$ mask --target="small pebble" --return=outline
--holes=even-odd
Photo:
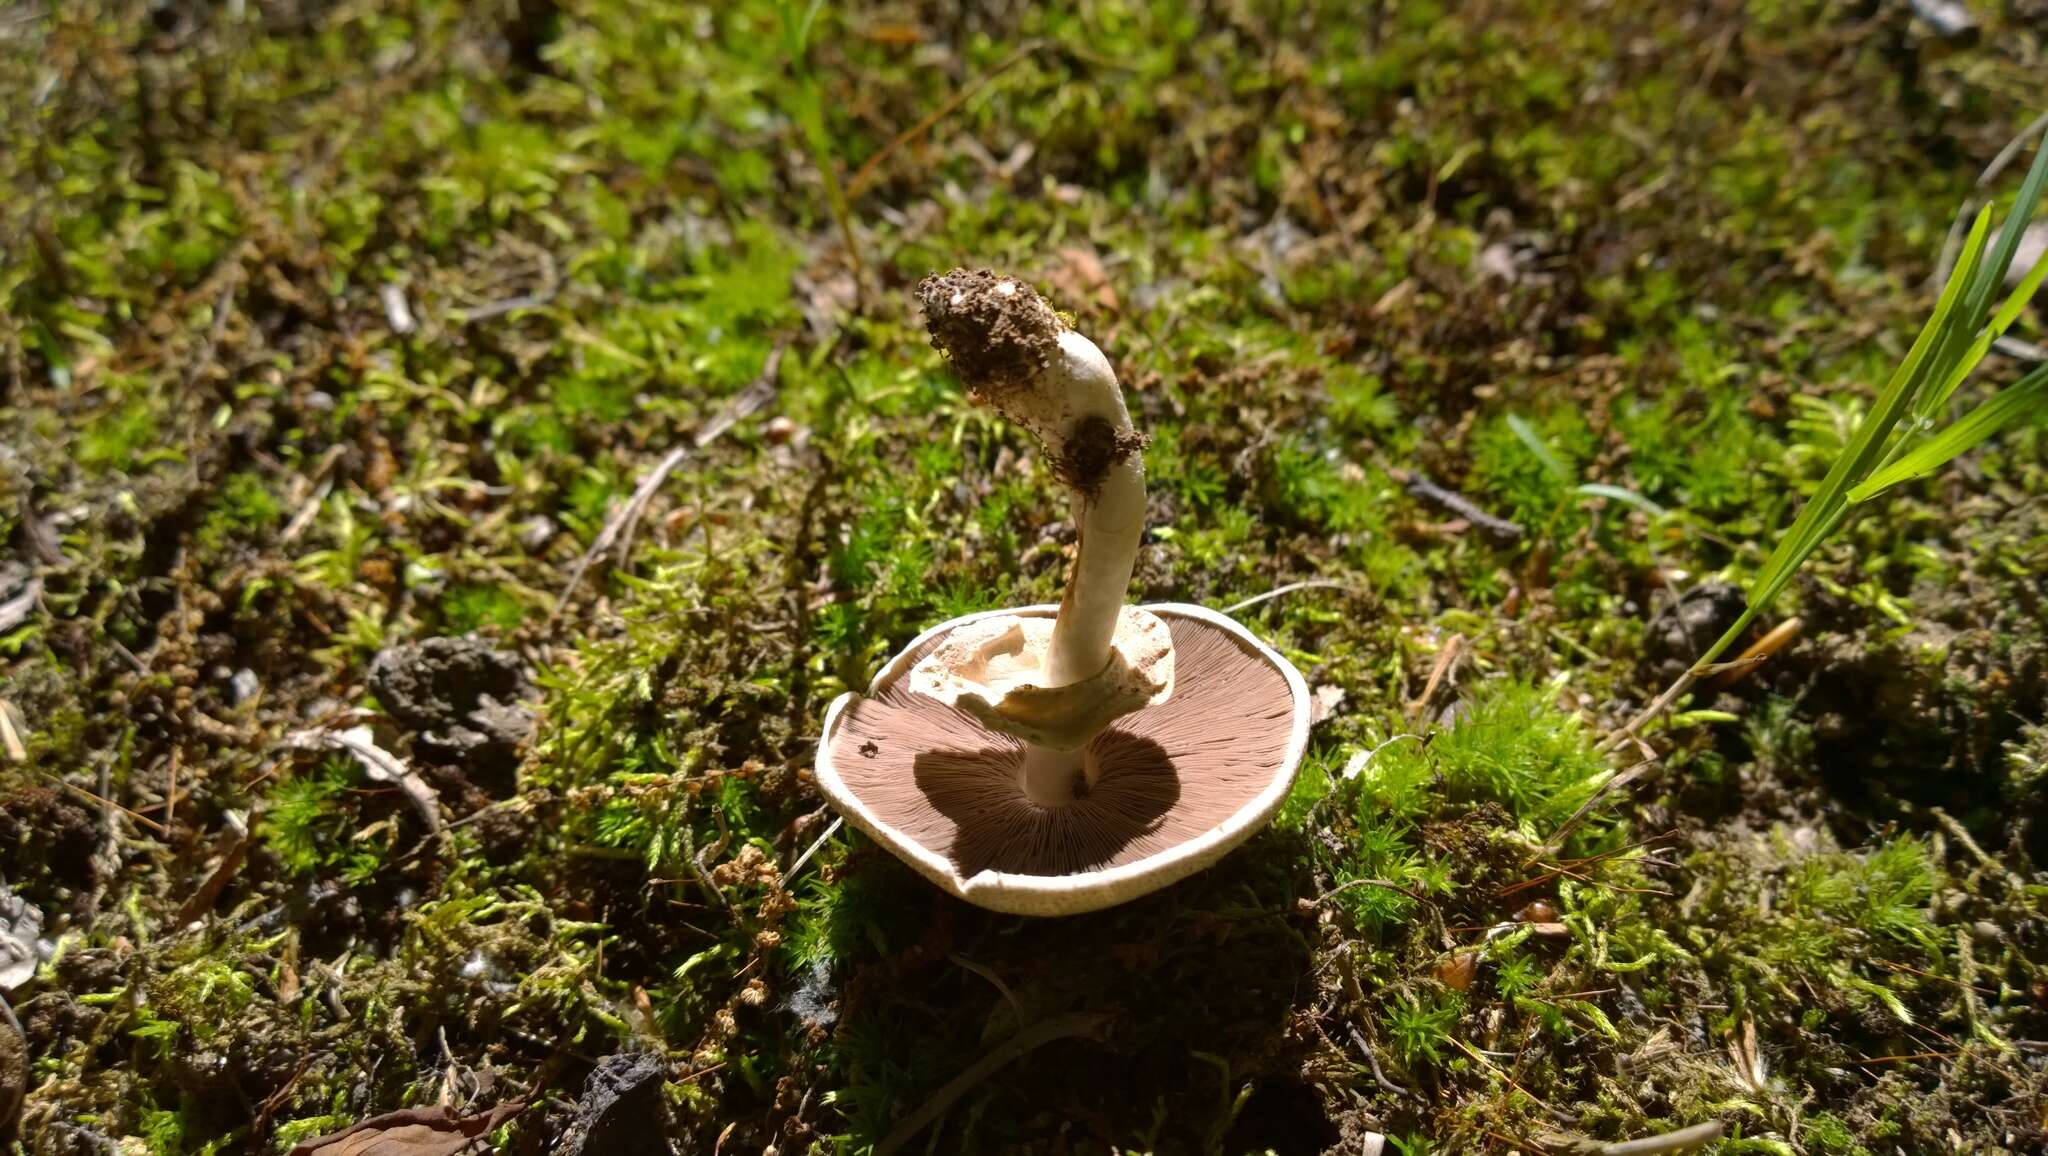
[[[554,538],[557,532],[557,527],[553,520],[542,515],[524,521],[519,527],[519,540],[522,547],[529,552],[538,551]]]

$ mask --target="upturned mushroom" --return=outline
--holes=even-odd
[[[1067,326],[1031,285],[984,269],[928,276],[917,289],[933,343],[948,357],[976,400],[1035,435],[1068,497],[1079,535],[1062,602],[971,615],[938,624],[914,640],[877,674],[866,694],[845,693],[829,708],[817,762],[819,786],[846,818],[945,890],[979,905],[1004,912],[1053,916],[1102,908],[1146,894],[1206,867],[1262,827],[1285,798],[1305,747],[1310,715],[1306,686],[1294,667],[1225,614],[1188,604],[1126,605],[1146,510],[1142,449],[1113,370],[1096,344]]]

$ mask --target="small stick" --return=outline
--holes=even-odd
[[[780,877],[785,891],[789,882],[839,829],[843,823],[843,818],[836,816],[829,825]]]
[[[106,797],[63,780],[52,778],[58,785],[74,792],[88,800],[107,808],[109,833],[112,833],[111,816],[113,812],[119,812],[161,835],[167,834],[166,829],[159,823]]]
[[[689,444],[673,449],[640,481],[628,502],[606,524],[576,564],[547,621],[551,624],[559,617],[594,561],[612,548],[615,542],[620,544],[619,559],[622,565],[629,551],[634,530],[656,491],[692,451],[704,448],[750,414],[763,407],[773,396],[785,345],[778,343],[769,353],[759,377],[698,431]]]
[[[1662,1154],[1689,1151],[1721,1138],[1725,1131],[1725,1124],[1718,1119],[1655,1136],[1628,1141],[1602,1144],[1596,1148],[1597,1156],[1662,1156]]]
[[[940,1117],[961,1097],[1005,1066],[1044,1045],[1064,1038],[1079,1037],[1099,1039],[1110,1018],[1105,1013],[1070,1013],[1041,1021],[1018,1032],[943,1086],[885,1136],[875,1150],[876,1156],[886,1156],[898,1150],[926,1126]]]
[[[1996,351],[2015,360],[2035,364],[2048,362],[2048,350],[2038,345],[2009,336],[2001,336],[1993,343]]]
[[[539,293],[520,295],[493,302],[471,309],[459,309],[452,311],[458,323],[469,324],[489,319],[523,309],[540,308],[551,303],[559,291],[559,285],[552,285],[547,289]]]
[[[1418,902],[1433,904],[1434,901],[1424,894],[1392,882],[1375,878],[1362,878],[1348,881],[1333,889],[1317,900],[1318,904],[1327,902],[1343,892],[1359,887],[1370,886],[1391,890]]]
[[[976,81],[963,88],[909,128],[900,133],[863,163],[848,182],[846,196],[850,199],[860,196],[875,180],[880,166],[903,147],[923,134],[947,116],[961,107],[1007,71],[1047,46],[1049,42],[1041,39],[1028,42]]]
[[[1406,1088],[1390,1080],[1383,1072],[1377,1060],[1376,1053],[1356,1025],[1346,1024],[1351,1038],[1367,1058],[1370,1069],[1377,1084],[1384,1090],[1400,1098],[1406,1098],[1409,1094]]]
[[[1918,1053],[1889,1055],[1851,1059],[1846,1061],[1853,1064],[1864,1065],[1898,1062],[1909,1062],[1936,1059],[1949,1059],[1958,1056],[1961,1052],[1924,1052]]]
[[[211,325],[197,356],[184,374],[184,386],[189,389],[198,379],[212,367],[229,319],[232,313],[235,296],[240,286],[242,251],[239,247],[232,257],[235,267],[219,294],[214,305]]]
[[[360,723],[344,730],[324,730],[317,727],[290,733],[285,738],[285,745],[298,749],[335,749],[350,755],[372,781],[394,784],[407,799],[419,816],[429,833],[438,833],[442,826],[436,792],[421,776],[402,760],[378,745],[368,725]]]
[[[1598,788],[1545,842],[1544,847],[1553,852],[1560,847],[1565,836],[1588,815],[1597,802],[1606,795],[1627,786],[1645,774],[1658,763],[1658,758],[1652,757],[1638,762],[1616,774]]]
[[[1224,608],[1223,613],[1231,615],[1273,599],[1304,589],[1339,589],[1363,594],[1358,588],[1348,583],[1324,579],[1311,579],[1288,584],[1251,597]]]
[[[167,761],[163,824],[168,828],[173,823],[178,789],[178,775],[181,761],[178,747],[173,743]]]
[[[718,903],[730,919],[736,920],[738,916],[732,904],[704,866],[689,825],[686,819],[678,828],[683,845],[683,857],[686,865],[696,880]],[[726,841],[721,837],[720,844]]]
[[[1506,1083],[1509,1087],[1527,1097],[1539,1106],[1549,1111],[1556,1111],[1548,1103],[1518,1083],[1512,1076],[1490,1060],[1481,1052],[1464,1041],[1455,1038],[1450,1042]]]
[[[1407,493],[1441,508],[1467,521],[1490,536],[1503,541],[1513,541],[1522,537],[1526,531],[1520,524],[1482,509],[1471,499],[1420,474],[1408,474],[1404,471],[1388,471],[1394,480],[1403,485]]]
[[[1427,710],[1445,679],[1454,671],[1462,655],[1465,643],[1463,634],[1453,634],[1442,650],[1421,694],[1407,705],[1410,716],[1418,718]]]
[[[324,454],[310,478],[311,492],[283,531],[281,541],[288,543],[294,540],[303,533],[317,515],[321,504],[332,490],[331,470],[348,447],[336,444]]]
[[[1648,706],[1619,728],[1611,733],[1595,747],[1597,753],[1606,753],[1634,736],[1635,730],[1659,715],[1693,686],[1696,676],[1692,669],[1688,669]]]
[[[220,848],[220,861],[199,887],[180,907],[174,918],[175,925],[181,928],[193,922],[212,909],[230,881],[244,862],[252,841],[245,824],[235,823],[217,844]]]
[[[1804,626],[1800,617],[1792,616],[1785,619],[1743,651],[1720,671],[1706,681],[1705,689],[1716,690],[1727,687],[1741,680],[1749,671],[1788,646],[1798,638]]]
[[[1939,806],[1930,807],[1929,811],[1951,836],[1957,839],[1972,855],[1982,867],[1998,872],[2015,894],[2021,893],[2026,885],[2021,877],[2000,861],[1988,855],[1961,823]]]
[[[1342,769],[1341,776],[1346,780],[1355,779],[1371,766],[1379,753],[1396,742],[1406,739],[1427,743],[1424,736],[1412,733],[1403,733],[1394,735],[1371,748],[1353,755]]]
[[[990,968],[974,961],[954,951],[947,957],[954,963],[984,979],[992,985],[1008,1003],[1021,1023],[1025,1016],[1025,1009],[1010,987]]]

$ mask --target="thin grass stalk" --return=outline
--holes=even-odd
[[[2048,372],[2036,371],[1922,445],[1914,440],[2013,323],[2048,276],[2048,260],[2036,265],[1988,322],[1991,298],[2004,279],[2048,180],[2048,139],[2044,139],[1987,260],[1991,206],[1978,211],[1961,257],[1945,285],[1932,315],[1813,495],[1752,580],[1742,615],[1668,689],[1599,744],[1602,751],[1613,749],[1670,706],[1764,613],[1800,568],[1842,525],[1852,508],[1898,482],[1936,468],[2029,414],[2048,393]],[[1904,433],[1894,436],[1907,414],[1914,418]]]

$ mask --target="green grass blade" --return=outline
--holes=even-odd
[[[1885,440],[1925,378],[1928,355],[1934,346],[1948,334],[1964,287],[1969,283],[1984,252],[1991,216],[1988,206],[1977,215],[1962,255],[1929,320],[1882,392],[1876,407],[1865,417],[1813,496],[1751,583],[1750,603],[1758,607],[1776,593],[1840,520],[1847,491],[1866,474]]]
[[[1574,492],[1582,496],[1603,498],[1628,504],[1654,517],[1662,517],[1669,513],[1666,508],[1643,495],[1622,487],[1601,483],[1587,483],[1576,486]]]
[[[1985,268],[1980,291],[1987,305],[1991,293],[2002,283],[2009,270],[2025,231],[2035,211],[2048,178],[2048,136],[2044,136],[2042,144],[2037,146],[2035,156],[2010,213],[2002,226],[1999,239],[1992,251],[1992,258]]]
[[[1558,479],[1567,481],[1571,480],[1572,470],[1556,453],[1528,421],[1518,415],[1510,414],[1507,418],[1507,423],[1514,434],[1538,459],[1545,469]]]
[[[1770,605],[1797,572],[1797,562],[1774,570],[1767,579],[1761,573],[1748,590],[1745,609],[1736,621],[1696,661],[1692,669],[1696,676],[1725,652]],[[1787,555],[1801,561],[1840,526],[1849,511],[1848,503],[1837,500],[1824,518],[1818,515],[1803,547]],[[1771,559],[1774,564],[1787,547],[1784,541]],[[1820,509],[1817,503],[1809,503],[1808,511]]]
[[[2036,264],[1993,319],[1976,338],[1961,358],[1952,366],[1936,388],[1924,392],[1915,407],[1915,415],[1921,420],[1932,418],[1988,353],[1992,345],[2014,322],[2048,275],[2048,259]]]
[[[2048,366],[2044,364],[1920,446],[1849,491],[1848,500],[1853,503],[1863,502],[1902,482],[1929,474],[1981,443],[2029,417],[2041,415],[2048,404]]]
[[[1748,600],[1756,613],[1761,614],[1790,581],[1801,563],[1816,550],[1821,542],[1834,533],[1845,519],[1849,508],[1843,497],[1837,496],[1828,505],[1819,507],[1809,530],[1801,539],[1791,564],[1778,569],[1752,584]]]
[[[1985,321],[1993,295],[2003,283],[2024,232],[2035,211],[2048,176],[2048,138],[2038,149],[2012,208],[2001,227],[1997,244],[1990,250],[1989,259],[1979,263],[1966,288],[1960,318],[1961,324],[1952,329],[1937,348],[1931,376],[1938,381],[1962,380],[1981,356],[1969,344]],[[1953,386],[1939,394],[1924,394],[1915,406],[1915,418],[1927,422],[1952,392]]]

